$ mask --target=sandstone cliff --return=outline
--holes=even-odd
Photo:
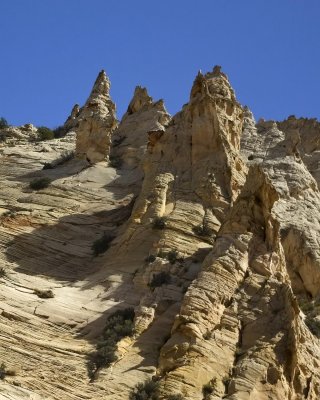
[[[80,110],[77,104],[73,109],[70,116],[66,122],[66,127],[70,129],[74,127],[77,133],[76,146],[76,155],[80,158],[86,159],[91,163],[102,161],[108,158],[110,149],[112,131],[113,132],[117,125],[115,111],[115,106],[110,97],[110,83],[103,69],[99,74],[96,80],[91,93],[86,103]]]
[[[0,383],[0,398],[13,400],[76,399],[128,400],[138,384],[152,377],[156,386],[153,399],[182,400],[268,400],[272,399],[317,400],[320,396],[320,249],[319,137],[320,125],[316,120],[290,117],[285,121],[255,121],[249,109],[240,105],[226,75],[216,66],[212,72],[197,75],[191,89],[189,102],[173,117],[168,114],[162,100],[153,101],[146,89],[138,86],[122,120],[116,121],[114,104],[109,95],[110,84],[104,72],[100,73],[87,102],[82,108],[75,106],[64,127],[69,132],[65,137],[44,142],[26,140],[20,128],[11,128],[10,141],[1,142],[0,229],[1,257],[0,360],[17,375],[7,373]],[[116,310],[134,310],[132,329],[112,343],[110,338],[119,328],[119,323],[106,333],[104,328]],[[94,372],[88,373],[88,365],[98,348],[106,350],[101,334],[114,353],[112,360],[102,366],[95,360]],[[29,182],[49,177],[51,183],[37,190],[32,189]],[[102,249],[94,246],[107,240],[109,245]],[[75,150],[76,158],[64,156]]]

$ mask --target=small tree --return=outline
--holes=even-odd
[[[41,141],[48,140],[49,140],[53,139],[55,136],[54,132],[50,129],[44,126],[41,126],[37,128],[38,139]]]
[[[207,400],[209,397],[214,391],[214,385],[211,381],[210,383],[208,383],[204,385],[203,384],[202,391],[203,395],[205,400]]]
[[[39,178],[36,178],[32,180],[29,184],[29,187],[34,190],[38,190],[46,188],[50,185],[51,181],[51,179],[47,177],[43,177]]]
[[[114,239],[114,236],[113,236],[108,233],[104,233],[102,237],[96,240],[93,244],[91,248],[95,257],[102,253],[106,252],[109,249],[111,241]]]
[[[128,309],[119,310],[110,315],[107,320],[102,336],[96,347],[96,351],[90,355],[87,366],[89,377],[94,380],[97,371],[101,368],[110,366],[113,362],[117,360],[116,352],[117,350],[117,343],[126,336],[132,336],[134,333],[134,324],[133,322],[135,314],[133,308],[126,308]]]
[[[164,284],[169,284],[171,281],[171,277],[169,273],[165,271],[163,271],[157,274],[154,274],[151,283],[148,285],[152,288],[154,288],[162,286]]]
[[[184,400],[184,396],[183,398],[182,394],[172,394],[168,396],[167,399],[168,400]]]
[[[149,379],[143,383],[138,383],[130,394],[129,396],[129,400],[158,400],[160,397],[160,393],[159,382],[154,381],[151,379]]]
[[[152,225],[153,229],[157,229],[161,230],[165,228],[166,226],[166,219],[163,217],[157,217],[153,220]]]
[[[8,127],[9,126],[7,120],[3,117],[1,117],[0,120],[0,129],[3,129]]]
[[[6,375],[6,365],[2,362],[0,366],[0,378],[2,381],[5,377]]]

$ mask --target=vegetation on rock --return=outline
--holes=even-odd
[[[161,272],[153,275],[153,276],[152,280],[149,285],[152,289],[153,288],[159,287],[165,284],[169,284],[171,281],[171,276],[168,272],[164,271]]]
[[[160,395],[159,382],[149,379],[142,383],[138,383],[130,394],[129,396],[129,400],[158,400],[160,399]]]
[[[201,236],[211,236],[213,232],[208,226],[204,224],[205,225],[199,225],[193,228],[193,231],[196,235]]]
[[[211,383],[208,383],[204,385],[203,384],[202,391],[204,397],[204,400],[205,400],[209,399],[210,395],[214,392],[214,384],[210,382]]]
[[[0,120],[0,129],[3,129],[8,127],[9,125],[7,121],[4,117],[1,117]]]
[[[53,294],[52,290],[47,290],[35,289],[34,292],[38,297],[43,299],[54,298],[54,292]]]
[[[37,128],[38,140],[42,141],[54,139],[55,136],[54,131],[49,128],[44,126],[41,126]]]
[[[114,236],[113,236],[108,233],[104,233],[102,237],[98,239],[93,243],[91,248],[95,257],[105,252],[109,249],[110,245],[110,244],[114,238]]]
[[[101,368],[110,366],[113,362],[117,360],[116,352],[117,350],[117,343],[126,336],[132,336],[134,333],[134,326],[133,322],[135,314],[133,308],[126,308],[128,309],[118,310],[108,317],[107,321],[100,340],[96,346],[96,351],[90,355],[87,366],[90,379],[94,379],[97,371]]]
[[[29,187],[34,190],[38,190],[46,188],[50,185],[51,181],[51,179],[47,177],[39,177],[41,178],[36,178],[32,180],[29,184]]]
[[[165,217],[157,217],[153,220],[152,225],[153,229],[157,229],[161,230],[165,228],[166,226],[166,221]]]

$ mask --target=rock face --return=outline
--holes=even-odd
[[[117,160],[127,170],[132,170],[139,168],[142,172],[142,161],[146,152],[147,147],[148,133],[154,131],[164,131],[166,127],[171,119],[165,108],[163,101],[161,100],[154,102],[152,98],[147,94],[147,89],[137,86],[127,111],[123,117],[118,127],[113,135],[111,157],[113,161]]]
[[[104,71],[101,71],[98,76],[94,85],[91,93],[87,101],[80,111],[76,105],[73,109],[69,120],[65,121],[67,126],[70,124],[74,126],[78,125],[76,129],[77,134],[76,147],[76,153],[77,157],[88,160],[91,163],[102,161],[108,158],[110,150],[111,136],[117,125],[115,110],[115,106],[110,97],[110,83]]]
[[[291,117],[282,122],[255,120],[249,109],[240,105],[226,75],[216,66],[211,73],[197,75],[191,89],[189,102],[172,119],[161,101],[153,101],[145,88],[137,87],[126,113],[117,128],[114,107],[109,95],[109,80],[101,72],[84,108],[75,107],[65,125],[76,132],[43,144],[20,140],[1,146],[0,225],[1,266],[0,361],[17,370],[15,376],[6,376],[0,385],[0,397],[5,399],[70,400],[83,399],[127,400],[137,384],[151,378],[159,383],[159,399],[202,400],[284,400],[318,400],[320,396],[320,259],[319,124],[316,120]],[[117,309],[134,308],[134,335],[120,339],[114,348],[115,358],[107,368],[98,368],[92,382],[87,375],[88,360],[95,350],[107,318]],[[106,235],[113,240],[97,257],[93,257],[92,245]],[[52,179],[49,187],[34,191],[28,186],[31,180],[39,177]],[[62,160],[62,153],[75,149],[79,158]],[[39,291],[52,290],[54,297],[46,299],[38,297]]]

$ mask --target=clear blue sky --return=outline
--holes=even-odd
[[[119,118],[125,111],[137,84],[146,86],[153,99],[164,98],[168,111],[173,114],[187,101],[193,80],[198,70],[207,71],[218,63],[228,75],[240,102],[249,106],[257,118],[282,119],[291,114],[320,118],[320,0],[110,0],[0,0],[0,36],[1,40],[0,79],[0,116],[4,116],[11,124],[31,123],[53,127],[63,123],[75,103],[83,104],[99,71],[104,68],[112,81],[111,95],[117,106]]]

